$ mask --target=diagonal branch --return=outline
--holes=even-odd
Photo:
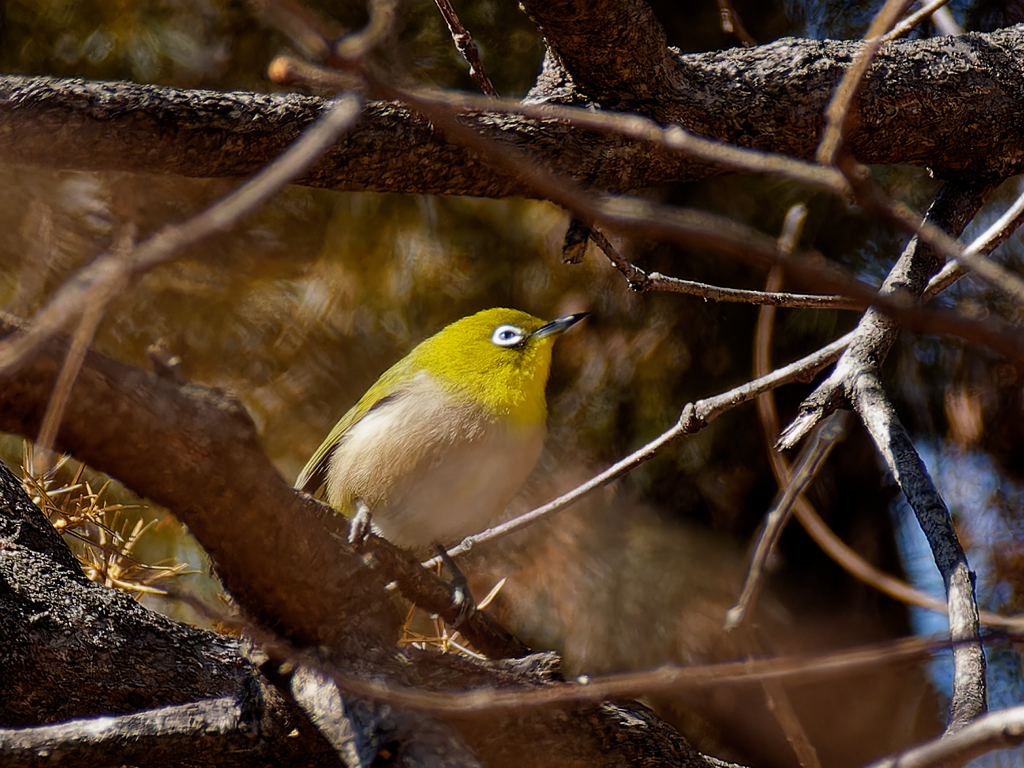
[[[993,751],[1024,746],[1024,705],[983,715],[954,734],[945,734],[939,738],[874,762],[866,768],[947,768],[966,765],[969,761]],[[998,758],[992,762],[998,764]]]
[[[970,570],[947,509],[926,470],[906,430],[900,422],[875,370],[863,370],[856,375],[852,389],[853,405],[915,513],[931,547],[936,564],[945,584],[953,649],[954,677],[950,719],[947,732],[955,732],[986,710],[985,658],[979,634],[978,610],[974,594],[974,575]]]
[[[682,410],[678,422],[655,439],[586,482],[548,503],[479,534],[468,537],[448,553],[453,556],[468,551],[477,544],[500,537],[527,526],[541,518],[566,508],[588,494],[624,475],[654,457],[657,453],[685,435],[696,432],[732,408],[756,398],[760,394],[794,381],[807,380],[836,359],[853,336],[849,334],[799,360],[719,395],[688,404]]]
[[[818,288],[858,299],[888,317],[918,331],[953,334],[982,343],[1014,359],[1024,358],[1024,340],[1012,325],[990,318],[983,323],[951,313],[921,311],[898,292],[877,291],[832,262],[827,262],[814,252],[786,253],[771,238],[731,219],[689,209],[679,209],[633,196],[601,197],[511,147],[495,142],[464,125],[448,105],[392,86],[367,73],[374,87],[404,101],[446,133],[486,158],[487,162],[525,183],[535,194],[567,208],[587,226],[599,223],[608,230],[708,250],[761,267],[779,264],[795,277]],[[970,208],[965,223],[973,214],[995,182],[955,185],[955,189],[981,190],[978,194],[950,198],[951,208]],[[940,260],[930,242],[920,246],[933,260]]]
[[[801,403],[799,415],[780,435],[777,445],[784,450],[791,448],[822,419],[840,406],[849,395],[848,389],[856,372],[865,367],[881,365],[895,340],[899,327],[897,320],[873,307],[864,314],[854,333],[854,341],[839,360],[832,374]],[[931,278],[942,264],[942,260],[932,247],[915,237],[908,244],[887,277],[880,291],[881,295],[911,304],[919,299]],[[953,236],[959,235],[994,187],[993,182],[947,183],[941,190],[926,215],[927,220],[945,229]]]
[[[986,709],[985,661],[978,634],[978,613],[971,574],[945,506],[927,474],[905,430],[899,422],[878,377],[878,371],[896,337],[900,326],[890,317],[884,317],[873,308],[866,312],[832,374],[801,405],[800,414],[778,439],[781,448],[791,447],[815,424],[846,401],[852,403],[918,517],[946,585],[952,639],[971,641],[954,645],[954,691],[949,728],[953,732]],[[883,284],[882,292],[918,301],[942,261],[931,247],[916,238],[910,242]],[[958,236],[994,186],[990,181],[973,184],[945,184],[928,212],[928,218]]]
[[[287,627],[296,639],[312,643],[327,642],[360,633],[383,645],[397,638],[397,623],[380,598],[389,577],[364,567],[362,559],[340,542],[324,535],[325,519],[335,516],[331,509],[297,493],[282,479],[261,448],[253,424],[240,404],[206,388],[178,385],[89,351],[69,397],[56,446],[113,475],[133,489],[176,512],[217,564],[219,577],[246,614],[262,625]],[[60,339],[48,341],[16,375],[0,375],[0,429],[29,436],[37,433],[56,377],[68,350]],[[0,337],[9,333],[13,326],[0,320]]]

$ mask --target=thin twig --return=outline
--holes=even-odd
[[[412,106],[420,102],[447,106],[453,111],[515,115],[538,120],[549,120],[572,124],[577,127],[620,136],[644,142],[737,172],[772,175],[843,196],[850,196],[852,191],[843,174],[834,168],[782,154],[732,145],[700,136],[676,124],[666,126],[639,114],[614,112],[550,103],[533,103],[507,98],[495,98],[427,89],[409,89],[392,94],[399,100],[407,101],[406,96],[413,98]],[[300,62],[282,55],[280,69],[287,82],[306,81],[318,87],[333,83],[339,85],[349,81],[340,79],[338,70],[308,62]]]
[[[920,217],[907,206],[892,199],[871,177],[868,171],[847,156],[838,165],[850,183],[855,201],[865,209],[877,213],[905,231],[914,233],[916,237],[949,259],[959,259],[974,272],[977,277],[1024,307],[1024,279],[994,262],[973,253],[965,253],[953,237],[928,220],[921,221]],[[979,184],[995,186],[994,182],[979,180]]]
[[[40,474],[45,474],[52,464],[51,452],[74,384],[103,315],[105,306],[99,303],[92,305],[86,305],[72,336],[68,352],[53,388],[33,451],[33,463]]]
[[[848,132],[852,105],[859,93],[870,64],[885,41],[883,35],[890,30],[912,0],[888,0],[872,21],[865,40],[850,66],[846,69],[824,113],[825,129],[815,157],[823,165],[835,165],[843,141]]]
[[[322,92],[335,92],[357,89],[362,81],[359,73],[348,70],[340,70],[315,64],[308,61],[284,54],[278,54],[267,67],[267,76],[272,82],[282,85],[291,85],[300,84]]]
[[[261,17],[271,24],[278,31],[286,36],[292,45],[305,57],[314,61],[322,61],[330,54],[330,34],[323,28],[319,20],[300,3],[295,0],[248,0],[249,6]]]
[[[658,272],[650,273],[642,291],[664,291],[698,296],[713,301],[744,303],[789,308],[806,308],[844,310],[862,310],[866,307],[862,302],[838,295],[795,294],[783,292],[757,291],[722,287],[666,276]]]
[[[816,749],[807,733],[799,716],[790,699],[783,679],[762,679],[760,683],[764,693],[767,707],[777,721],[793,751],[801,768],[821,768],[821,763]],[[748,660],[767,657],[759,640],[754,626],[745,623],[740,629],[738,640]]]
[[[747,290],[721,287],[664,275],[658,272],[648,273],[623,257],[603,233],[596,229],[591,231],[590,236],[606,255],[609,260],[625,277],[631,290],[636,292],[663,291],[697,296],[713,301],[731,302],[794,308],[811,308],[861,310],[865,304],[843,296],[831,295],[796,294],[780,292]]]
[[[332,52],[335,58],[332,62],[340,66],[358,68],[361,61],[368,53],[382,43],[396,29],[400,0],[368,0],[369,19],[366,25],[360,31],[340,37],[334,44]]]
[[[747,574],[737,604],[726,613],[724,630],[731,631],[742,625],[761,588],[767,563],[790,516],[794,505],[798,501],[828,455],[845,430],[845,422],[837,422],[831,426],[819,428],[816,441],[804,448],[796,472],[791,473],[786,483],[780,485],[780,494],[766,518],[748,565]],[[755,375],[765,373],[769,368],[769,347],[775,313],[773,307],[761,307],[755,345]],[[779,239],[779,248],[791,253],[798,243],[807,211],[803,204],[797,204],[788,209],[782,234]],[[773,268],[769,274],[768,287],[774,290],[781,286],[781,270]],[[758,396],[758,413],[763,411],[763,401],[772,397],[771,391]]]
[[[403,101],[453,138],[477,151],[490,162],[514,172],[521,182],[532,187],[537,194],[570,210],[588,225],[599,223],[610,230],[711,250],[762,267],[780,263],[798,279],[819,285],[825,291],[840,293],[871,304],[912,330],[951,334],[986,345],[1015,360],[1024,359],[1024,342],[1017,329],[987,317],[984,322],[961,316],[954,312],[923,310],[899,298],[880,294],[837,265],[813,253],[783,254],[772,239],[732,220],[702,212],[665,206],[652,201],[628,196],[600,197],[536,162],[515,148],[496,142],[461,122],[445,102],[434,102],[381,81],[371,74],[366,74],[376,88],[391,98]]]
[[[335,680],[352,694],[404,707],[440,714],[479,716],[495,712],[510,712],[522,707],[554,706],[574,702],[599,702],[608,700],[652,696],[658,693],[714,689],[719,690],[731,685],[745,686],[768,679],[786,680],[794,683],[822,681],[878,668],[880,664],[904,664],[922,660],[939,650],[950,647],[948,639],[912,637],[813,655],[796,655],[695,666],[662,665],[654,669],[603,676],[587,676],[571,682],[554,683],[533,688],[489,686],[459,691],[440,691],[404,685],[338,669],[331,671]]]
[[[969,270],[963,263],[963,256],[968,255],[968,263],[976,266],[979,260],[983,260],[1017,231],[1024,223],[1024,190],[1002,216],[966,247],[962,250],[960,259],[948,262],[939,273],[932,277],[924,293],[924,301],[929,300],[965,275]]]
[[[722,30],[728,34],[734,34],[746,47],[752,47],[757,45],[757,41],[745,28],[739,15],[732,5],[731,0],[717,0],[720,13],[721,23]]]
[[[732,145],[700,136],[676,124],[665,126],[649,118],[637,114],[612,112],[559,104],[523,102],[511,99],[490,99],[485,97],[436,91],[417,90],[403,92],[421,100],[445,105],[454,110],[489,112],[500,114],[516,114],[533,119],[558,121],[607,134],[613,134],[645,142],[738,172],[773,175],[840,195],[851,195],[851,190],[843,174],[836,169],[777,153]]]
[[[697,136],[676,125],[664,127],[646,117],[596,111],[570,106],[543,104],[533,105],[515,101],[420,91],[406,91],[398,98],[413,99],[412,106],[425,103],[444,104],[454,109],[476,110],[569,122],[578,127],[613,133],[653,144],[740,172],[774,175],[842,196],[855,196],[859,203],[880,213],[905,231],[913,233],[952,260],[962,255],[959,245],[939,228],[921,222],[920,215],[876,189],[867,190],[865,182],[852,186],[841,171],[777,154],[728,145]],[[1024,305],[1024,280],[996,265],[974,260],[979,277]],[[280,61],[282,82],[303,78],[321,85],[332,82],[332,71],[307,64],[301,66],[283,57]],[[667,278],[658,289],[690,293],[690,287]],[[833,308],[851,308],[853,304],[829,304]],[[824,306],[814,301],[806,306]],[[336,84],[348,83],[337,79]]]
[[[932,22],[938,34],[946,36],[959,36],[964,34],[964,29],[956,20],[949,8],[944,6],[937,9],[932,16]]]
[[[677,423],[657,438],[586,482],[549,503],[481,533],[468,537],[448,552],[453,556],[469,551],[474,545],[499,538],[569,506],[586,495],[641,465],[677,439],[697,431],[727,411],[755,398],[758,394],[794,381],[807,379],[835,360],[850,341],[851,335],[847,335],[811,354],[771,373],[714,397],[686,405]]]
[[[880,570],[843,542],[824,521],[805,497],[798,497],[794,507],[794,514],[813,541],[835,562],[852,576],[895,600],[946,615],[949,611],[946,602]],[[756,402],[763,435],[767,442],[766,451],[773,473],[780,488],[790,484],[793,468],[783,455],[774,449],[772,444],[779,431],[779,422],[773,391],[758,395]],[[776,310],[770,306],[763,306],[760,311],[755,335],[754,376],[764,376],[771,369],[770,346]],[[1024,615],[1006,616],[983,610],[978,612],[981,624],[1017,632],[1024,632]],[[767,286],[770,291],[780,287],[779,270],[773,269],[769,276]]]
[[[867,362],[884,360],[898,333],[899,323],[897,313],[880,313],[881,299],[861,319],[855,331],[853,346],[845,351],[833,372],[802,402],[798,415],[781,433],[776,446],[784,450],[790,449],[822,419],[840,405],[848,395],[847,390],[858,369]],[[883,283],[878,295],[905,306],[916,306],[930,276],[936,272],[941,262],[934,246],[922,237],[915,237],[906,246]],[[940,190],[925,217],[931,228],[947,227],[958,236],[984,202],[992,188],[992,183],[981,181],[976,183],[947,182]]]
[[[762,585],[766,564],[780,537],[783,529],[790,518],[795,502],[805,491],[836,444],[845,433],[847,425],[844,419],[838,419],[839,414],[834,413],[818,427],[813,439],[806,442],[791,477],[767,516],[749,563],[746,577],[737,604],[727,611],[723,628],[729,632],[745,621],[748,612],[756,599]]]
[[[808,768],[817,768],[821,765],[819,756],[790,700],[783,680],[761,682],[768,706],[778,721],[801,766]],[[776,310],[773,306],[761,306],[756,329],[754,356],[754,377],[763,376],[771,370],[770,353]],[[789,207],[778,243],[781,249],[790,253],[797,248],[808,210],[802,202]],[[758,656],[763,657],[754,628],[745,624],[741,629],[740,639],[748,649],[748,658],[756,651]],[[756,408],[763,426],[767,426],[765,414],[768,407],[774,412],[774,390],[759,395],[756,399]],[[767,451],[774,470],[778,463],[786,461],[772,448],[770,436],[777,434],[777,417],[775,428],[762,429]],[[777,292],[782,286],[783,271],[777,266],[770,270],[766,282],[766,291]],[[776,477],[780,488],[789,486],[790,476],[783,478],[777,473]],[[797,508],[806,503],[804,496],[796,496]]]
[[[835,562],[854,577],[892,598],[901,602],[948,616],[948,606],[946,602],[878,569],[849,547],[830,529],[813,507],[798,503],[795,509],[795,515],[813,541]],[[990,611],[979,610],[979,620],[982,625],[1019,633],[1024,631],[1024,615],[1006,616]]]
[[[575,126],[619,135],[646,142],[739,172],[772,175],[845,197],[853,197],[865,208],[876,212],[906,232],[913,234],[950,259],[957,259],[962,251],[955,239],[908,208],[885,194],[865,176],[773,153],[729,145],[697,136],[676,125],[664,127],[652,120],[638,115],[603,112],[563,105],[527,104],[513,100],[448,94],[432,91],[393,91],[394,97],[407,102],[416,110],[438,116],[429,107],[442,104],[453,110],[474,110],[569,122]],[[1024,305],[1024,280],[990,262],[980,265],[978,276]],[[476,146],[483,143],[479,136],[469,144]],[[300,75],[300,70],[296,69],[289,75]],[[581,218],[594,218],[592,213]],[[858,183],[850,184],[851,177]]]
[[[489,96],[497,97],[498,93],[484,71],[478,48],[470,33],[462,24],[449,0],[435,0],[437,6],[446,22],[455,45],[469,64],[469,73],[483,93]]]
[[[897,24],[893,29],[883,36],[883,40],[887,42],[893,40],[904,37],[908,34],[922,22],[948,3],[950,0],[932,0],[932,2],[925,3],[920,9]]]

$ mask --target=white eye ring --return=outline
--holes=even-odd
[[[515,325],[504,324],[497,327],[492,334],[491,341],[494,345],[501,347],[513,347],[522,342],[525,336],[524,331]]]

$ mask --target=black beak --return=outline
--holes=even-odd
[[[588,315],[590,313],[584,312],[561,317],[551,321],[544,325],[533,333],[531,337],[535,339],[541,339],[563,333]]]

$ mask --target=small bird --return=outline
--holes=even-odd
[[[539,457],[546,429],[546,388],[555,337],[580,321],[587,313],[568,315],[547,323],[520,310],[498,308],[485,310],[456,321],[424,341],[382,375],[334,427],[296,479],[295,488],[316,494],[324,487],[327,503],[349,517],[355,514],[358,499],[365,503],[380,534],[396,545],[419,551],[436,544],[449,545],[484,528],[501,513],[523,484]]]

